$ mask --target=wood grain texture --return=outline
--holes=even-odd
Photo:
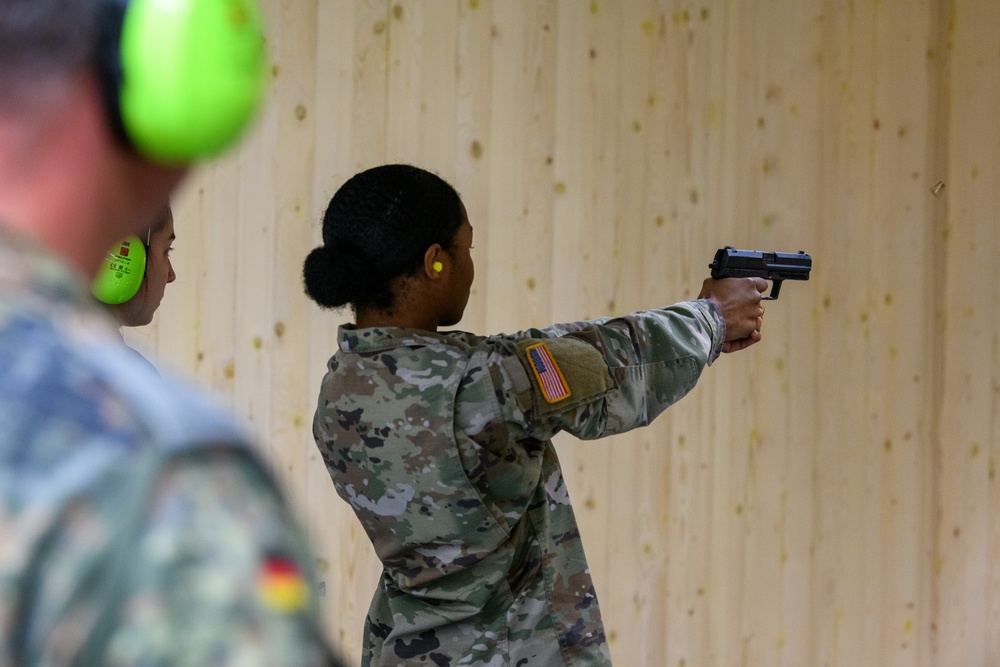
[[[810,282],[787,283],[779,301],[768,303],[761,345],[718,359],[691,393],[648,428],[596,443],[557,437],[617,664],[651,666],[938,666],[999,664],[1000,502],[996,470],[1000,447],[1000,330],[994,286],[1000,279],[1000,39],[1000,3],[973,0],[711,0],[698,4],[670,0],[265,0],[272,77],[268,103],[241,147],[196,170],[175,199],[177,275],[153,324],[126,336],[165,371],[183,373],[243,422],[285,484],[314,545],[328,635],[352,658],[359,654],[364,614],[381,569],[352,512],[336,495],[311,440],[312,410],[338,325],[351,314],[318,310],[301,291],[301,262],[320,239],[319,223],[330,195],[356,171],[385,162],[410,162],[435,171],[458,187],[475,230],[476,285],[461,328],[483,332],[507,331],[664,305],[697,296],[714,251],[722,246],[811,252],[816,263]]]

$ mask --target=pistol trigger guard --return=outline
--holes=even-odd
[[[772,283],[772,288],[770,294],[762,296],[762,300],[777,300],[779,293],[783,280],[784,279],[774,279]]]

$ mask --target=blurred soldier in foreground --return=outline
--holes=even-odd
[[[318,632],[306,544],[273,480],[232,423],[183,386],[159,375],[123,345],[114,321],[90,294],[90,281],[114,242],[151,226],[193,161],[222,151],[250,121],[261,94],[262,40],[257,9],[249,1],[189,0],[161,3],[96,0],[0,0],[0,665],[313,665],[334,663]]]

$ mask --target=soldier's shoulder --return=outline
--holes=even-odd
[[[237,426],[208,400],[189,389],[183,383],[161,375],[122,343],[113,333],[79,327],[71,334],[50,322],[29,319],[9,320],[0,329],[0,371],[5,377],[0,393],[0,454],[5,462],[1,473],[26,494],[64,496],[102,476],[102,469],[130,465],[150,449],[185,450],[220,443],[234,444],[245,441]]]

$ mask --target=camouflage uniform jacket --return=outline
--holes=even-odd
[[[231,422],[183,387],[160,375],[124,345],[109,317],[84,288],[85,280],[33,243],[0,227],[0,665],[317,665],[330,656],[317,634],[316,607],[309,590],[305,544],[267,473]]]
[[[719,356],[725,329],[718,307],[708,301],[694,301],[622,317],[486,337],[457,332],[437,333],[408,329],[340,327],[338,352],[331,359],[322,386],[313,428],[315,437],[339,495],[353,507],[385,568],[367,616],[363,665],[508,666],[610,665],[609,651],[579,532],[551,438],[561,430],[589,440],[643,426],[692,389],[705,365]]]

